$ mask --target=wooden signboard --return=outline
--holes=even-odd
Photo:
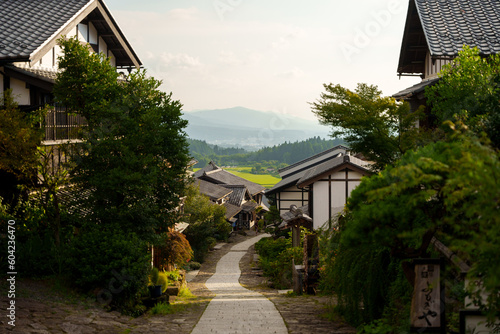
[[[443,262],[439,259],[418,259],[414,261],[415,267],[415,282],[411,308],[411,328],[412,332],[425,333],[445,333],[444,298],[444,289],[440,278],[443,267]]]

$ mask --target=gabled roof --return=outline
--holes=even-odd
[[[289,211],[284,212],[279,216],[286,222],[284,223],[288,223],[301,219],[307,221],[312,222],[312,218],[309,215],[309,206],[307,205],[300,207],[295,206],[297,205],[292,205]]]
[[[198,178],[202,176],[207,173],[210,173],[216,171],[221,171],[222,169],[216,165],[213,161],[210,161],[208,164],[194,173],[194,177]]]
[[[216,165],[212,161],[203,168],[194,173],[194,177],[206,180],[206,181],[222,185],[226,185],[239,186],[243,185],[247,188],[251,196],[253,196],[264,191],[265,187],[255,183],[242,178],[224,170]]]
[[[209,197],[211,200],[216,201],[229,195],[232,193],[232,190],[216,184],[212,183],[199,179],[195,179],[195,184],[199,187],[199,191],[203,194]]]
[[[331,158],[332,157],[337,155],[340,153],[344,154],[351,149],[343,145],[337,145],[337,146],[319,153],[317,154],[278,170],[280,176],[285,177],[291,174],[293,174],[305,169],[310,168],[311,166]]]
[[[368,163],[355,157],[346,155],[329,160],[319,165],[313,167],[307,171],[304,175],[297,183],[298,187],[303,187],[307,186],[326,175],[331,173],[337,170],[347,168],[360,171],[365,174],[371,173],[367,167]]]
[[[29,61],[34,63],[41,59],[50,49],[56,45],[56,41],[62,36],[76,29],[77,24],[86,18],[92,22],[99,33],[115,56],[117,67],[141,67],[140,61],[116,23],[108,9],[102,0],[73,0],[69,1],[53,0],[1,0],[0,5],[0,63],[5,63],[21,61]]]
[[[227,202],[226,201],[223,205],[226,209],[225,219],[229,220],[239,213],[242,210],[241,207],[237,206]]]
[[[500,0],[410,0],[406,21],[398,67],[398,74],[421,74],[425,72],[425,58],[428,50],[433,58],[455,57],[464,45],[477,46],[482,54],[486,55],[500,52]]]
[[[244,201],[251,199],[251,197],[249,192],[247,188],[243,185],[224,185],[222,186],[229,189],[232,191],[229,197],[229,198],[228,202],[239,207],[241,206]]]
[[[306,172],[311,168],[317,165],[336,157],[342,156],[351,149],[343,145],[338,145],[330,149],[324,151],[308,158],[281,169],[279,171],[282,180],[266,191],[266,194],[274,194],[296,184],[299,179],[303,177]]]

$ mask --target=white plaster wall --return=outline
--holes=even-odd
[[[348,186],[349,196],[352,191],[353,190],[362,182],[360,181],[349,181]]]
[[[87,41],[88,29],[88,25],[79,23],[77,26],[78,36],[78,40],[84,42],[89,42]]]
[[[285,191],[290,191],[297,190],[297,188],[289,188],[284,191],[280,192],[280,199],[287,199],[285,200],[294,199],[301,200],[302,198],[302,194],[299,192],[287,192]]]
[[[50,49],[49,52],[48,52],[41,58],[40,65],[45,68],[51,68],[54,66],[53,61],[53,49]]]
[[[345,171],[341,171],[333,173],[331,175],[332,180],[333,179],[345,179]]]
[[[66,36],[67,38],[71,38],[75,36],[76,36],[76,28],[77,30],[76,26],[75,28],[70,30],[70,31]]]
[[[329,208],[328,197],[328,182],[319,181],[314,183],[313,190],[313,228],[316,229],[324,225],[329,219],[328,213],[329,213],[328,206]]]
[[[59,62],[58,57],[63,56],[63,53],[61,47],[58,45],[57,44],[54,48],[55,54],[55,68],[58,68],[58,64]]]
[[[88,42],[92,44],[98,44],[98,34],[96,29],[92,23],[90,21],[89,26],[89,40]]]
[[[20,105],[28,105],[30,104],[30,100],[29,89],[26,88],[26,83],[17,79],[11,78],[10,81],[10,85],[15,101]]]
[[[101,53],[101,52],[105,54],[106,56],[107,54],[107,45],[103,39],[101,38],[103,37],[99,37],[99,53]]]
[[[115,67],[116,67],[116,60],[113,53],[110,50],[108,53],[108,56],[110,60],[110,64]]]
[[[356,171],[349,170],[348,175],[349,179],[361,179],[363,176],[364,175]]]
[[[332,181],[331,186],[331,193],[332,201],[330,206],[333,207],[342,207],[345,205],[346,201],[345,186],[345,182],[341,181]]]

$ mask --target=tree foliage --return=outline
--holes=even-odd
[[[267,161],[271,165],[278,166],[284,164],[285,166],[307,158],[343,143],[343,141],[338,139],[330,139],[332,140],[323,139],[318,136],[302,141],[293,142],[288,142],[270,147],[265,147],[255,152],[237,152],[238,149],[223,149],[219,147],[208,144],[203,141],[193,140],[189,140],[190,148],[190,153],[199,163],[194,167],[204,167],[208,162],[213,161],[220,165],[244,165],[246,166]]]
[[[377,175],[364,180],[352,193],[348,201],[348,212],[346,227],[341,238],[341,245],[348,247],[355,248],[362,244],[388,248],[392,256],[402,259],[410,259],[420,257],[429,257],[429,247],[432,236],[443,238],[450,247],[471,262],[472,269],[467,276],[473,280],[480,280],[483,284],[474,294],[477,298],[480,292],[486,292],[489,297],[484,307],[489,311],[490,319],[499,315],[500,272],[495,264],[500,260],[500,248],[495,240],[500,239],[500,219],[497,211],[500,206],[500,164],[498,154],[466,130],[456,127],[448,142],[442,141],[430,144],[416,151],[407,152],[394,167],[389,167]]]
[[[198,262],[203,262],[205,256],[209,249],[214,246],[217,240],[227,240],[232,229],[230,223],[226,221],[225,216],[226,211],[225,207],[211,202],[208,197],[200,193],[198,188],[192,183],[187,189],[184,209],[187,221],[189,225],[185,232],[187,238],[194,252],[194,260]]]
[[[360,84],[352,91],[339,85],[324,84],[325,91],[317,102],[311,103],[312,109],[322,124],[333,126],[331,136],[335,138],[342,138],[354,152],[361,153],[369,160],[375,162],[374,169],[381,169],[388,165],[392,164],[407,151],[415,147],[419,137],[419,130],[414,126],[416,121],[423,115],[419,112],[410,113],[409,104],[397,102],[393,98],[381,96],[381,92],[375,85]]]
[[[31,185],[37,176],[38,158],[37,149],[42,139],[43,133],[38,125],[41,121],[44,110],[27,113],[21,112],[12,95],[12,90],[8,89],[0,95],[0,176],[2,180],[0,187],[0,196],[4,197],[8,203],[13,206],[17,205],[20,193],[17,185]]]
[[[439,75],[441,80],[433,86],[427,88],[425,93],[429,103],[440,124],[447,120],[464,122],[476,133],[486,132],[495,147],[500,149],[500,55],[496,54],[487,57],[481,56],[478,47],[472,48],[466,46],[450,64],[444,66]]]
[[[173,213],[184,190],[184,177],[188,159],[184,128],[188,122],[181,119],[181,103],[172,99],[171,95],[158,90],[160,82],[140,71],[130,74],[126,81],[119,80],[115,68],[101,55],[92,53],[75,39],[60,40],[64,54],[59,64],[62,71],[57,80],[54,91],[57,100],[71,111],[82,114],[88,122],[82,133],[84,140],[72,156],[76,166],[72,172],[73,180],[80,188],[89,190],[89,195],[81,199],[82,205],[90,209],[90,216],[85,218],[93,224],[98,224],[103,228],[116,228],[137,233],[139,237],[153,242],[158,231],[166,232],[168,227],[173,225],[177,216]]]

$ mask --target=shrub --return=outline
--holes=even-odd
[[[301,247],[291,247],[291,240],[281,238],[274,240],[271,238],[263,238],[256,243],[255,248],[260,257],[260,265],[265,275],[271,280],[272,284],[275,288],[289,288],[292,284],[292,258],[296,264],[300,264],[303,259],[303,251]]]
[[[199,262],[191,261],[193,262],[189,262],[185,267],[185,269],[189,271],[190,270],[199,270],[201,268],[201,264]]]
[[[161,260],[160,265],[161,269],[167,270],[172,269],[177,266],[177,267],[181,267],[185,265],[193,256],[193,251],[188,240],[186,238],[182,233],[172,230],[164,234],[161,241],[159,245],[155,247],[155,252],[159,255]]]
[[[72,240],[68,254],[67,266],[68,272],[76,286],[86,291],[92,291],[99,302],[121,308],[133,305],[141,290],[147,285],[151,259],[146,244],[134,234],[125,234],[118,230],[114,232],[104,230],[100,231],[95,228],[85,232]]]

